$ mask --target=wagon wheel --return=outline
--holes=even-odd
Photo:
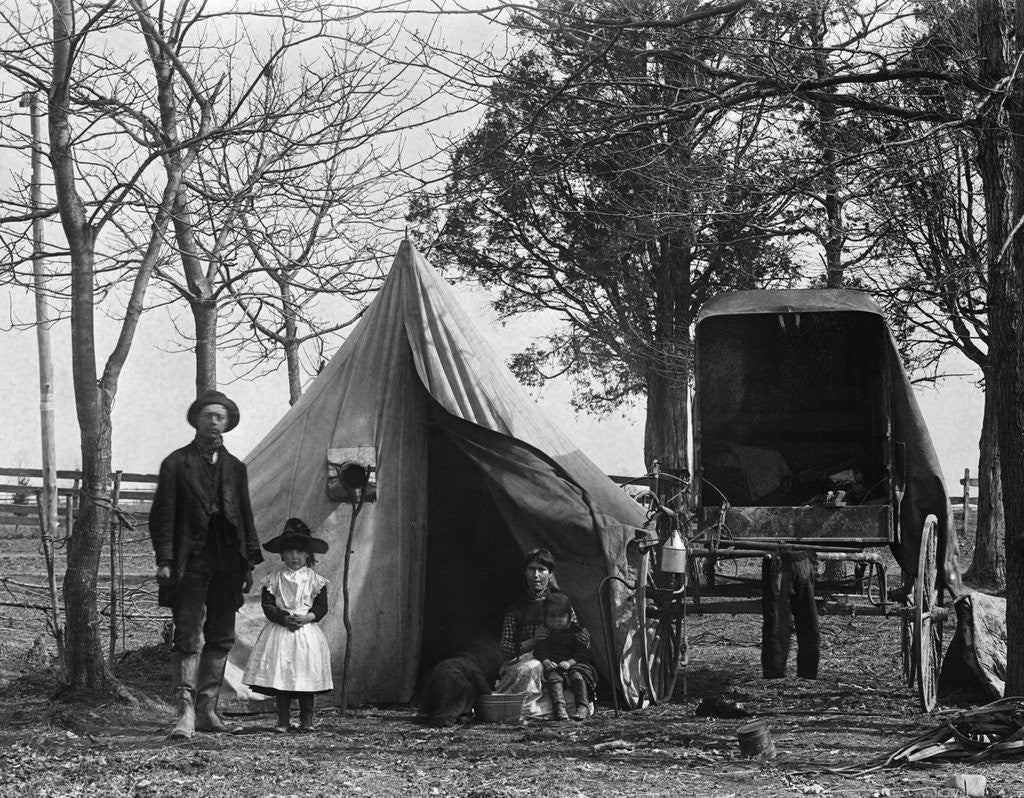
[[[919,553],[918,569],[914,587],[913,645],[920,706],[929,713],[936,704],[938,678],[941,664],[943,623],[945,616],[940,607],[942,594],[938,584],[937,557],[937,518],[930,514],[924,524]]]
[[[685,611],[683,596],[685,581],[681,575],[659,572],[656,551],[649,549],[642,553],[637,574],[636,603],[639,614],[641,650],[645,685],[652,704],[661,703],[671,698],[674,688],[683,651],[682,631]]]

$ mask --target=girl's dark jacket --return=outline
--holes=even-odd
[[[169,454],[161,464],[158,483],[149,517],[149,529],[157,565],[171,564],[175,585],[181,580],[190,553],[194,547],[204,545],[212,512],[216,507],[216,497],[211,496],[200,453],[192,443]],[[221,470],[222,495],[220,503],[223,515],[233,528],[237,538],[239,558],[250,568],[264,560],[256,532],[250,503],[246,465],[222,448],[216,461]]]

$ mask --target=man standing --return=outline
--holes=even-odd
[[[263,560],[252,516],[245,465],[223,447],[222,434],[236,427],[240,418],[237,405],[218,390],[201,394],[187,410],[187,421],[197,430],[193,442],[171,453],[161,464],[149,525],[156,562],[161,605],[173,608],[172,676],[177,719],[171,738],[190,738],[195,730],[232,733],[240,729],[226,725],[215,711],[229,651],[235,639],[235,614],[252,585],[252,567]]]
[[[767,679],[783,678],[786,674],[792,631],[795,625],[797,641],[796,673],[799,678],[817,679],[820,655],[820,632],[815,590],[817,560],[813,552],[783,547],[778,553],[765,555],[762,564],[762,606],[763,614],[761,660],[763,677]]]

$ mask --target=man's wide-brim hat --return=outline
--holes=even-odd
[[[301,519],[291,518],[286,521],[283,532],[262,545],[264,549],[273,553],[281,553],[290,549],[311,551],[316,554],[325,554],[328,550],[328,545],[326,541],[313,537],[311,530]]]
[[[190,425],[197,428],[198,415],[203,408],[209,405],[221,405],[227,410],[228,421],[225,431],[230,431],[238,425],[240,418],[240,413],[237,405],[222,392],[214,390],[204,392],[198,396],[188,409],[187,414],[187,419]]]

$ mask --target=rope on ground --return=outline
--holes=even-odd
[[[869,764],[823,769],[829,773],[862,775],[889,767],[900,767],[928,761],[954,760],[963,762],[976,763],[993,758],[1024,754],[1024,697],[1016,696],[1001,699],[978,708],[962,712],[923,733],[878,761]]]
[[[887,764],[896,765],[935,759],[956,759],[972,762],[979,762],[995,757],[1024,753],[1024,697],[1016,696],[1001,699],[979,708],[960,713],[953,718],[925,733],[891,754]]]

